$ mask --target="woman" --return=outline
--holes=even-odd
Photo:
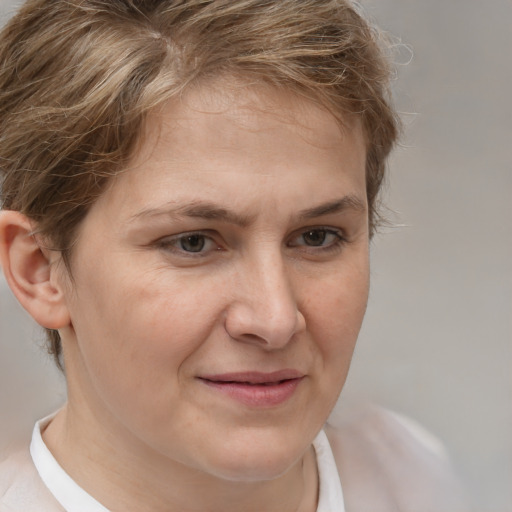
[[[0,490],[2,510],[137,511],[314,511],[365,510],[365,489],[372,490],[373,510],[391,510],[398,504],[424,505],[425,493],[418,493],[415,502],[389,494],[366,469],[353,481],[363,464],[354,439],[333,430],[329,441],[322,429],[343,387],[367,302],[369,279],[368,243],[378,222],[376,197],[384,175],[385,162],[397,136],[397,119],[387,97],[388,68],[375,32],[348,1],[240,1],[30,0],[3,31],[0,47],[0,164],[3,175],[0,256],[6,279],[21,304],[48,333],[50,351],[66,374],[68,401],[60,411],[36,424],[30,450],[3,463]],[[352,484],[342,489],[338,473]]]

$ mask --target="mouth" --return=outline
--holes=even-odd
[[[256,372],[244,372],[210,375],[199,377],[199,379],[212,390],[230,398],[245,405],[253,407],[272,407],[280,405],[288,401],[294,394],[303,379],[305,375],[295,370],[288,369],[270,373]]]

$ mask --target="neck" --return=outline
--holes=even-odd
[[[125,431],[122,435],[109,425],[102,424],[101,435],[84,416],[68,405],[62,409],[43,434],[44,441],[58,462],[74,481],[112,512],[122,511],[139,512],[150,510],[157,512],[227,512],[244,510],[246,512],[315,512],[317,503],[318,485],[316,458],[312,447],[286,472],[274,479],[259,481],[235,481],[222,478],[192,468],[156,453]]]

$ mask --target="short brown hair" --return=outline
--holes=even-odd
[[[105,0],[29,0],[0,33],[0,169],[2,176],[2,208],[21,211],[34,221],[40,234],[61,252],[67,265],[78,226],[110,177],[117,173],[133,152],[141,133],[144,119],[153,108],[197,83],[221,75],[248,75],[276,87],[289,89],[323,105],[339,119],[350,112],[360,116],[367,141],[366,179],[371,234],[378,220],[377,197],[384,175],[386,159],[397,137],[398,120],[389,100],[389,66],[381,47],[379,33],[364,20],[356,6],[346,0]],[[60,364],[61,344],[58,332],[49,330],[50,350]]]

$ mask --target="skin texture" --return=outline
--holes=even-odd
[[[144,142],[128,167],[96,202],[82,224],[72,256],[70,278],[56,253],[33,249],[31,266],[47,287],[46,300],[25,305],[40,323],[59,328],[64,345],[69,401],[44,433],[45,441],[67,473],[110,510],[315,511],[318,492],[315,461],[311,443],[328,416],[344,383],[366,306],[368,291],[368,223],[365,192],[365,140],[358,120],[347,118],[343,130],[331,115],[308,101],[280,92],[248,88],[234,96],[218,87],[191,90],[182,100],[169,103],[149,118]],[[204,381],[206,376],[238,372],[272,372],[290,370],[300,375],[290,396],[278,403],[244,403]],[[13,251],[23,221],[3,216],[4,254]]]

